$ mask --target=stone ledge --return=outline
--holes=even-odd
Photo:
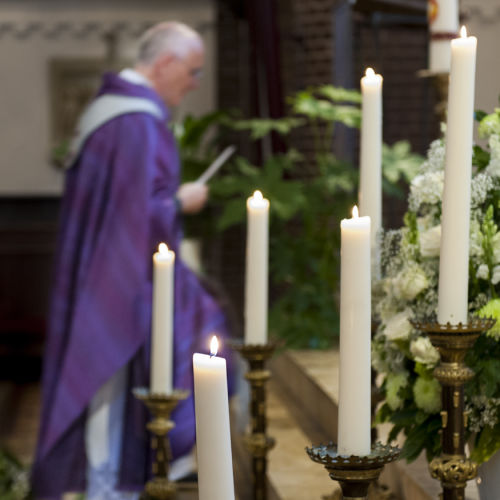
[[[270,385],[268,412],[269,421],[268,434],[277,438],[278,447],[291,447],[289,451],[290,460],[294,459],[295,475],[300,475],[302,484],[302,494],[304,489],[312,493],[305,496],[293,491],[284,491],[280,484],[293,470],[282,469],[280,454],[275,450],[271,451],[270,456],[269,479],[283,500],[302,500],[306,498],[323,498],[319,492],[308,489],[316,486],[323,475],[330,483],[330,490],[335,484],[328,477],[326,471],[316,464],[309,470],[303,446],[291,446],[290,441],[306,442],[308,446],[322,442],[336,441],[337,433],[338,371],[338,351],[288,351],[276,357],[270,365],[273,375]],[[387,485],[397,498],[404,500],[433,500],[438,497],[441,488],[439,482],[431,478],[427,468],[426,457],[422,456],[411,464],[401,461],[393,463],[384,469],[381,482]],[[469,482],[466,492],[466,500],[478,500],[477,488],[473,482]],[[380,438],[384,440],[388,433],[388,426],[381,426],[378,430]],[[328,483],[321,483],[323,491],[328,488]],[[287,428],[282,422],[287,419]],[[282,406],[278,411],[277,405]]]

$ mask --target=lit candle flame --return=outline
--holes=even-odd
[[[460,32],[461,38],[467,38],[467,30],[465,26],[463,25],[461,28]]]
[[[359,216],[359,214],[358,207],[355,205],[352,210],[352,217],[354,218],[358,218]]]
[[[168,250],[168,246],[164,243],[160,243],[158,247],[158,250],[160,254],[164,255],[168,254],[169,248]]]
[[[263,196],[260,190],[256,190],[253,195],[253,198],[256,200],[261,201],[263,200]]]
[[[375,72],[374,72],[373,68],[369,67],[366,70],[365,74],[367,77],[371,77],[375,76]]]
[[[217,355],[219,343],[217,337],[214,335],[211,340],[210,347],[210,356],[212,357]]]

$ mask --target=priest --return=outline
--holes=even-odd
[[[98,95],[82,116],[69,155],[51,302],[46,353],[44,364],[41,426],[32,477],[35,498],[58,499],[67,491],[85,491],[89,500],[135,499],[150,474],[149,438],[144,427],[148,416],[143,404],[132,397],[131,388],[149,385],[152,284],[152,256],[161,241],[178,253],[182,234],[182,215],[201,211],[207,199],[207,187],[197,183],[180,184],[180,166],[175,140],[167,125],[172,108],[178,105],[187,93],[198,87],[204,56],[203,43],[198,33],[180,22],[166,22],[151,28],[141,38],[135,66],[119,73],[105,75]],[[219,305],[178,257],[175,264],[174,363],[174,388],[192,389],[192,355],[194,351],[206,352],[210,334],[226,335],[226,319]],[[174,459],[172,474],[179,477],[192,471],[191,453],[195,440],[193,400],[189,398],[178,406],[173,416],[176,426],[169,435]]]

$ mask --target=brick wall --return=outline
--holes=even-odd
[[[359,89],[359,80],[369,64],[384,75],[384,141],[389,144],[402,139],[408,139],[415,151],[424,154],[430,141],[438,135],[438,121],[433,111],[436,98],[431,82],[417,76],[417,71],[426,68],[427,54],[427,27],[419,19],[388,14],[372,14],[353,12],[346,16],[346,2],[338,0],[274,0],[278,25],[282,93],[284,97],[306,87],[330,83]],[[244,115],[253,116],[257,113],[255,79],[254,53],[246,3],[229,0],[219,0],[218,15],[218,57],[219,63],[218,96],[219,108],[237,107]],[[221,270],[221,278],[240,307],[242,302],[243,279],[241,273],[244,250],[241,232],[235,231],[235,235],[227,236],[225,248],[234,248],[229,256],[226,249],[218,258],[225,264]],[[357,163],[359,137],[357,132],[337,130],[338,140],[333,142],[335,153]],[[386,227],[399,226],[406,202],[385,202],[384,215]],[[294,146],[306,153],[312,150],[311,130],[303,129],[294,133],[291,139]],[[245,152],[251,157],[257,154],[248,144],[239,144],[240,152]],[[345,23],[352,20],[352,29]]]

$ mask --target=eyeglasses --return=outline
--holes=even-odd
[[[188,64],[184,59],[178,58],[178,60],[184,64],[188,70],[191,77],[196,80],[200,80],[203,74],[203,69],[200,67],[191,68]]]

